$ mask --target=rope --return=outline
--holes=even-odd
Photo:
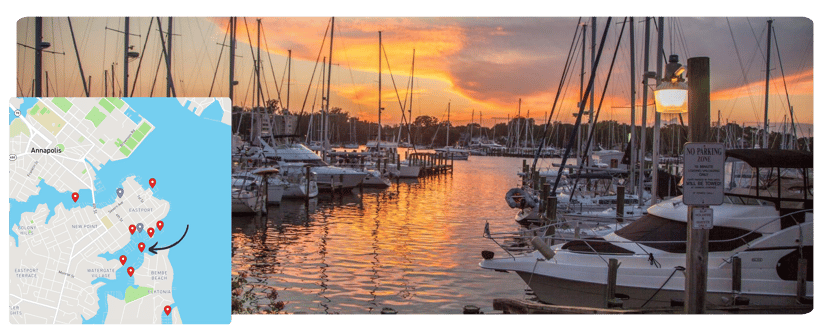
[[[655,292],[641,307],[642,308],[646,306],[664,287],[678,270],[685,271],[685,268],[681,266],[676,266],[675,269],[670,275],[664,283]]]

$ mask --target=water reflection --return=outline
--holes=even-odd
[[[471,157],[469,161],[456,161],[454,174],[396,182],[386,190],[366,189],[343,195],[322,195],[309,201],[284,201],[278,206],[271,206],[264,217],[233,217],[233,269],[235,273],[246,272],[250,283],[260,285],[263,292],[276,288],[287,312],[326,313],[378,313],[384,307],[391,307],[401,313],[461,313],[463,305],[474,304],[488,310],[494,297],[518,297],[524,291],[523,283],[514,275],[478,269],[481,250],[495,250],[493,243],[481,237],[485,221],[490,221],[493,232],[515,230],[514,213],[503,201],[504,192],[517,185],[516,170],[521,168],[521,159],[482,157]]]

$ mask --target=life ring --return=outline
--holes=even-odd
[[[512,188],[506,193],[505,198],[508,205],[512,208],[524,208],[528,207],[535,208],[538,204],[538,200],[536,197],[532,196],[526,191],[520,188]]]

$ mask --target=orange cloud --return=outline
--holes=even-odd
[[[763,79],[758,81],[751,82],[747,85],[715,91],[712,92],[710,96],[711,100],[724,100],[733,99],[738,97],[755,96],[764,95],[766,82]],[[813,95],[813,70],[809,69],[791,76],[787,77],[787,90],[791,96],[800,95]],[[783,76],[775,78],[771,78],[770,84],[771,88],[771,93],[775,93],[771,87],[777,85],[779,92],[783,92],[784,80]]]

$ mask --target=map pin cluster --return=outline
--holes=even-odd
[[[156,182],[155,178],[151,178],[149,181],[149,186],[150,184],[151,188],[154,188],[155,184],[156,186]]]
[[[145,244],[142,242],[138,244],[138,248],[140,251],[140,253],[141,251],[142,253],[145,248]]]
[[[164,223],[163,221],[159,220],[158,222],[157,220],[156,226],[158,230],[162,230],[163,229]]]
[[[122,265],[126,265],[125,264],[127,260],[127,257],[125,255],[121,255],[119,259],[119,260]]]
[[[134,268],[132,267],[128,267],[127,269],[127,273],[128,273],[130,277],[132,277],[134,273]]]
[[[124,193],[124,189],[122,188],[118,188],[116,189],[116,193],[118,197],[119,198],[121,198],[122,197]]]
[[[142,223],[137,223],[136,226],[137,230],[139,233],[143,232],[144,228],[144,224]]]
[[[130,230],[131,235],[135,233],[137,229],[137,227],[136,226],[131,224],[129,227],[129,232]]]
[[[77,192],[73,192],[71,196],[73,201],[73,202],[77,202],[77,201],[79,198],[79,193]]]
[[[152,238],[154,234],[154,227],[153,229],[152,227],[147,229],[148,236]]]
[[[169,316],[171,311],[171,307],[168,305],[164,307],[164,312]]]

